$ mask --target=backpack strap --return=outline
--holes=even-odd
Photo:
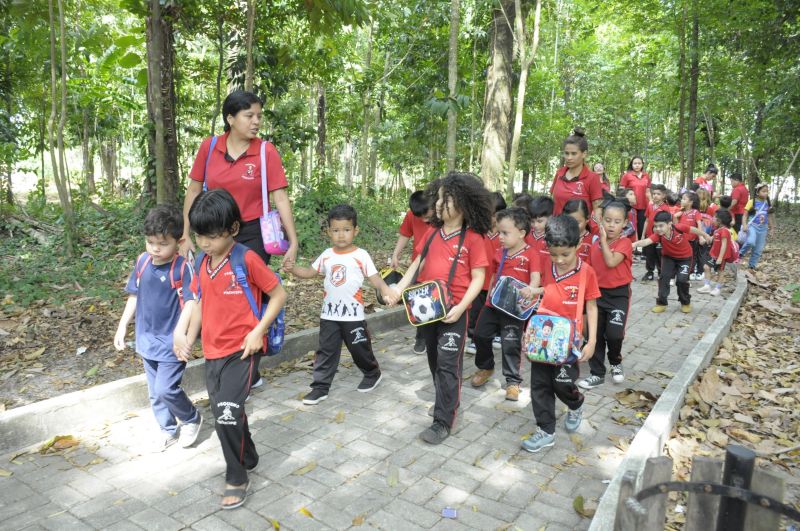
[[[170,277],[171,287],[176,290],[178,297],[180,308],[183,309],[184,305],[183,295],[184,273],[186,263],[186,259],[180,255],[176,254],[170,266]],[[189,282],[191,285],[191,276],[192,274],[190,270],[190,277]]]
[[[207,155],[203,177],[203,191],[208,191],[207,180],[207,173],[211,154],[217,142],[218,138],[217,136],[212,136]]]
[[[137,259],[135,268],[136,274],[136,284],[137,288],[138,288],[141,277],[147,265],[153,260],[149,253],[143,252]]]
[[[262,211],[263,216],[266,217],[269,210],[269,200],[267,182],[267,172],[266,155],[265,151],[267,142],[262,140],[260,148],[261,180]]]
[[[585,301],[585,293],[587,272],[585,263],[581,259],[580,265],[579,280],[578,278],[579,286],[576,319],[576,323],[580,323],[580,329],[575,331],[582,334],[583,326],[583,313]]]
[[[245,255],[248,249],[244,244],[236,243],[231,252],[230,263],[238,284],[240,285],[247,299],[251,309],[255,317],[260,320],[263,314],[263,310],[260,305],[256,302],[247,278],[248,271],[245,261]]]
[[[206,252],[201,251],[196,255],[193,267],[195,275],[199,276],[201,272],[201,268],[205,257],[206,257]],[[199,281],[197,284],[197,296],[201,298],[201,289]]]

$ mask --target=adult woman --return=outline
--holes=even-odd
[[[260,152],[262,140],[257,137],[261,123],[263,101],[253,93],[237,90],[227,96],[222,107],[224,134],[218,137],[213,150],[210,150],[211,137],[202,141],[189,176],[189,182],[184,203],[185,230],[180,251],[184,255],[195,248],[189,235],[188,211],[195,199],[202,192],[204,181],[208,189],[224,188],[233,196],[241,212],[243,223],[235,239],[256,252],[268,265],[271,257],[265,251],[261,234],[259,219],[262,213],[261,174],[261,161]],[[288,185],[279,154],[271,143],[266,143],[265,152],[268,195],[279,213],[290,244],[282,265],[293,265],[298,251],[298,242],[287,190]],[[258,356],[252,382],[259,385]]]
[[[563,143],[563,155],[565,165],[556,172],[550,191],[554,201],[554,208],[553,215],[559,215],[562,211],[565,204],[572,199],[581,199],[586,203],[589,210],[595,212],[596,219],[601,219],[602,188],[599,176],[589,170],[585,162],[588,152],[588,142],[582,128],[575,128],[572,135],[568,136]]]
[[[610,192],[610,181],[605,171],[603,163],[598,162],[593,165],[593,170],[600,178],[601,186],[604,191]]]
[[[626,171],[621,177],[619,185],[624,188],[633,190],[636,197],[636,201],[635,208],[637,212],[637,234],[640,240],[643,238],[643,230],[646,217],[646,210],[651,200],[651,188],[652,182],[648,173],[644,171],[644,163],[642,157],[637,155],[631,158]]]

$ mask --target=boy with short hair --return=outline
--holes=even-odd
[[[368,252],[352,243],[358,233],[357,214],[352,205],[340,204],[332,208],[328,215],[328,234],[334,247],[327,249],[316,259],[310,268],[295,265],[286,271],[300,278],[324,277],[325,296],[322,307],[320,319],[319,346],[314,362],[312,390],[302,398],[305,405],[316,405],[328,397],[330,387],[338,367],[343,340],[351,354],[356,365],[364,375],[357,389],[360,392],[368,392],[374,389],[382,379],[381,371],[372,349],[371,341],[364,315],[364,307],[361,288],[366,277],[375,288],[380,290],[384,300],[392,300],[392,294],[378,272]]]
[[[196,441],[202,422],[202,417],[180,386],[188,358],[179,359],[173,351],[173,335],[182,313],[188,319],[196,302],[197,285],[191,264],[178,255],[178,247],[183,239],[184,219],[181,211],[171,205],[161,205],[150,210],[145,219],[143,228],[146,250],[136,261],[125,288],[129,295],[114,338],[114,345],[117,350],[124,350],[127,326],[135,314],[136,353],[141,356],[146,376],[152,410],[161,429],[161,434],[154,446],[154,451],[162,451],[177,441],[183,447],[189,447]],[[191,336],[189,343],[193,343],[195,338]]]
[[[550,266],[550,256],[545,239],[545,229],[548,219],[553,215],[554,207],[554,200],[548,196],[539,196],[532,199],[527,206],[531,222],[531,229],[525,239],[526,242],[538,252],[542,270]]]
[[[730,208],[730,211],[734,219],[733,228],[738,233],[741,229],[744,212],[749,199],[749,191],[743,181],[742,173],[736,172],[730,176],[732,187],[731,196],[732,200]]]
[[[398,239],[390,260],[390,266],[394,269],[399,269],[400,256],[407,243],[412,240],[412,249],[411,262],[421,253],[422,240],[424,235],[430,227],[428,223],[433,212],[432,208],[423,190],[417,190],[409,196],[409,208],[398,230],[399,234]],[[426,352],[424,339],[421,328],[417,328],[416,332],[415,343],[413,350],[415,354],[422,354]]]
[[[689,290],[689,277],[693,254],[689,237],[689,233],[697,234],[703,241],[708,238],[705,232],[685,224],[673,225],[673,215],[667,211],[659,211],[654,217],[653,232],[649,237],[634,243],[632,247],[649,247],[660,243],[662,247],[661,256],[661,275],[659,279],[656,306],[651,309],[655,313],[663,313],[667,307],[667,300],[670,290],[670,280],[675,276],[678,295],[683,313],[691,313],[691,296]]]
[[[670,213],[669,206],[666,202],[668,191],[666,187],[662,184],[654,184],[651,188],[651,194],[652,200],[648,205],[646,211],[646,220],[644,224],[643,233],[646,238],[653,234],[654,221],[657,213],[662,211]],[[646,268],[646,272],[641,279],[643,281],[652,281],[655,277],[653,272],[657,270],[660,278],[662,273],[661,266],[661,248],[657,245],[645,247]]]

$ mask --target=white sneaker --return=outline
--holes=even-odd
[[[472,355],[476,354],[476,345],[471,340],[466,346],[464,351],[468,354],[472,354]]]
[[[178,440],[180,447],[187,448],[193,445],[197,439],[202,426],[202,422],[203,420],[202,415],[199,415],[199,420],[195,423],[188,423],[181,426],[180,432]]]
[[[262,377],[259,377],[259,378],[256,382],[251,385],[251,389],[255,389],[260,387],[264,385],[264,381]]]
[[[501,348],[501,338],[498,336],[497,336],[493,338],[492,347],[497,349]]]
[[[675,286],[675,279],[671,279],[669,284],[671,285],[669,286]]]
[[[621,364],[617,365],[611,365],[610,370],[612,377],[613,383],[623,383],[625,378],[624,374],[623,369]]]
[[[706,284],[697,289],[698,294],[699,293],[709,293],[711,292],[711,288],[709,284]]]
[[[714,296],[719,296],[721,292],[720,293],[720,288],[716,287],[710,291],[709,294],[709,295]]]

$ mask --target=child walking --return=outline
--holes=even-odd
[[[506,380],[506,400],[518,401],[522,381],[521,372],[521,339],[525,322],[514,318],[494,308],[489,300],[482,306],[475,328],[475,337],[476,351],[475,364],[478,369],[471,379],[471,386],[482,387],[494,373],[495,362],[492,347],[493,338],[497,336],[501,337],[502,365],[503,375]],[[520,291],[521,296],[530,300],[536,294],[540,281],[540,275],[538,253],[524,239],[530,229],[530,221],[526,210],[519,208],[511,208],[497,212],[497,227],[501,248],[496,251],[492,264],[495,273],[491,277],[492,288],[501,276],[509,276],[529,285]]]
[[[176,442],[183,447],[189,447],[197,440],[203,418],[180,386],[188,357],[178,358],[173,351],[173,334],[181,336],[181,331],[175,331],[182,314],[188,322],[197,298],[197,287],[191,264],[178,255],[178,247],[182,241],[184,222],[182,212],[172,205],[161,205],[150,210],[144,222],[146,252],[138,257],[125,288],[129,295],[114,338],[114,345],[117,350],[124,350],[127,325],[135,315],[136,353],[141,356],[147,380],[150,403],[161,432],[153,447],[153,451],[162,451]],[[195,337],[191,337],[188,344],[193,344]]]
[[[526,242],[539,253],[541,269],[543,269],[549,266],[550,255],[545,240],[545,229],[548,219],[553,215],[554,203],[553,199],[547,196],[538,196],[529,201],[527,208],[530,216],[531,224],[531,230],[526,237]]]
[[[357,214],[352,205],[340,204],[332,208],[328,215],[328,235],[333,246],[325,250],[314,262],[310,268],[295,265],[286,271],[300,278],[324,278],[325,295],[320,316],[319,347],[315,357],[311,391],[303,397],[303,404],[315,405],[326,399],[339,364],[342,342],[346,345],[356,365],[364,376],[356,389],[360,392],[368,392],[374,389],[382,379],[382,373],[372,350],[371,339],[365,319],[363,299],[361,289],[365,278],[387,298],[392,294],[379,274],[368,252],[352,243],[358,233]]]
[[[655,217],[659,212],[664,211],[671,215],[669,211],[669,206],[666,202],[666,197],[668,192],[665,186],[661,184],[652,184],[651,194],[652,200],[647,207],[643,231],[646,238],[650,237],[654,231]],[[661,266],[661,251],[658,245],[649,246],[644,249],[646,261],[646,272],[641,280],[644,281],[651,281],[655,279],[654,272],[657,269],[660,278],[662,273]]]
[[[242,224],[239,208],[230,193],[223,189],[214,189],[199,194],[190,207],[188,217],[192,231],[196,232],[196,242],[202,253],[197,259],[196,268],[200,286],[200,303],[190,325],[190,339],[202,321],[202,339],[210,406],[215,418],[215,427],[226,464],[226,484],[221,504],[221,509],[234,509],[244,504],[249,485],[248,472],[256,468],[259,458],[249,430],[244,401],[249,394],[254,366],[253,354],[266,352],[266,333],[285,303],[287,296],[276,275],[255,252],[249,249],[244,250],[244,265],[247,271],[246,280],[255,301],[261,301],[263,292],[269,296],[269,301],[260,319],[253,313],[243,284],[231,264],[233,247],[239,245],[234,239]]]
[[[569,201],[564,205],[563,214],[567,214],[574,218],[578,222],[581,238],[578,250],[578,256],[585,262],[591,265],[591,258],[590,253],[592,245],[596,237],[588,228],[590,221],[590,217],[588,208],[583,200],[575,199]]]
[[[675,224],[685,224],[699,229],[703,229],[699,207],[699,199],[697,194],[692,191],[686,191],[681,194],[680,210],[673,215],[673,220]],[[689,280],[698,280],[702,279],[702,273],[698,273],[702,267],[700,263],[700,250],[701,248],[698,236],[693,233],[689,233],[689,241],[692,248],[693,257],[692,264],[690,271]]]
[[[605,382],[606,369],[605,360],[607,354],[613,382],[618,383],[624,382],[624,373],[622,365],[622,347],[630,305],[632,274],[632,261],[633,249],[631,240],[622,234],[628,222],[627,212],[628,208],[621,202],[613,201],[604,206],[599,239],[591,246],[592,267],[595,271],[601,295],[597,302],[598,315],[596,348],[589,362],[591,375],[580,381],[579,386],[587,390],[601,385]]]
[[[692,258],[692,250],[688,236],[690,232],[706,238],[705,233],[696,228],[683,224],[674,226],[672,214],[666,211],[660,211],[654,217],[653,229],[654,233],[650,236],[633,244],[634,248],[651,246],[661,243],[662,247],[661,256],[661,273],[658,284],[658,294],[655,305],[651,310],[655,313],[663,313],[667,307],[667,301],[670,291],[670,281],[674,276],[682,313],[691,313],[691,296],[689,290],[689,275]]]
[[[748,262],[749,269],[755,269],[759,262],[766,243],[767,235],[773,236],[775,225],[775,219],[769,196],[769,186],[765,183],[761,183],[756,186],[754,199],[750,199],[746,205],[742,223],[742,231],[746,232],[747,236],[745,244],[741,247],[739,255],[742,259],[748,252],[752,252]]]
[[[538,429],[532,436],[522,441],[522,446],[526,451],[535,452],[554,445],[556,420],[555,409],[556,396],[569,407],[565,420],[565,427],[568,434],[577,431],[581,422],[584,397],[575,383],[579,375],[579,363],[587,360],[593,355],[596,347],[597,320],[598,316],[596,300],[600,294],[594,270],[576,255],[580,241],[580,233],[577,221],[564,214],[548,219],[545,236],[551,257],[551,266],[542,270],[542,284],[545,290],[538,312],[562,316],[575,321],[578,333],[583,332],[584,314],[578,315],[579,296],[582,281],[588,334],[579,359],[573,362],[558,366],[534,363],[531,368],[531,402]]]
[[[419,257],[413,262],[395,290],[392,301],[399,300],[401,291],[409,286],[419,268],[418,282],[437,280],[443,284],[447,283],[452,264],[456,262],[455,273],[449,287],[453,304],[444,320],[422,326],[425,339],[429,366],[435,389],[435,400],[432,425],[420,434],[422,440],[431,444],[440,444],[448,437],[455,424],[459,404],[463,364],[463,355],[468,325],[467,311],[482,287],[489,262],[483,236],[491,229],[492,205],[490,194],[478,177],[470,173],[451,172],[446,177],[431,184],[428,195],[435,198],[435,211],[431,221],[432,228],[426,236],[427,255],[421,264]]]
[[[717,210],[714,220],[715,229],[709,257],[704,265],[705,274],[704,285],[697,289],[698,293],[707,293],[713,296],[719,296],[722,285],[722,280],[726,262],[733,262],[736,258],[734,250],[731,229],[733,218],[729,210]]]

